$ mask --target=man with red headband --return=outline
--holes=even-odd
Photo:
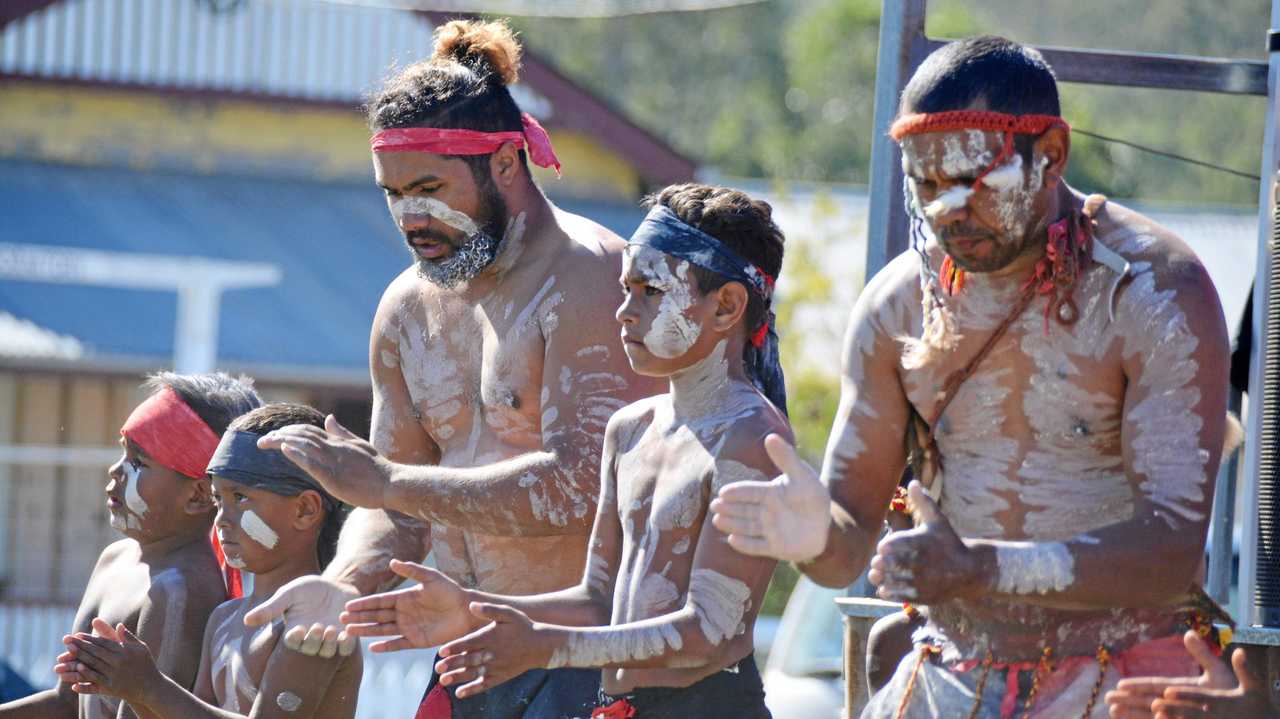
[[[902,151],[914,245],[869,282],[853,310],[843,362],[843,392],[822,473],[832,501],[829,512],[815,473],[787,456],[774,461],[788,474],[772,482],[724,487],[713,509],[738,549],[793,559],[814,580],[832,586],[848,585],[867,566],[882,598],[928,606],[913,646],[871,701],[863,717],[1103,717],[1107,710],[1101,695],[1129,674],[1184,676],[1197,669],[1181,642],[1188,624],[1210,631],[1213,609],[1193,587],[1201,563],[1213,484],[1224,439],[1228,352],[1224,318],[1215,289],[1191,250],[1167,230],[1127,208],[1079,193],[1064,183],[1071,134],[1060,114],[1055,77],[1038,52],[1004,39],[985,37],[951,43],[930,54],[907,85],[892,132]],[[909,461],[913,481],[899,503],[915,522],[880,539],[885,516]]]
[[[439,568],[462,586],[492,593],[530,595],[574,585],[581,578],[599,490],[599,469],[606,423],[616,409],[657,391],[659,385],[631,373],[613,320],[624,241],[598,225],[553,207],[533,180],[526,163],[560,168],[545,131],[516,105],[507,86],[516,80],[520,47],[504,24],[454,21],[437,29],[434,56],[392,77],[368,104],[375,175],[415,263],[388,287],[374,320],[369,351],[374,397],[372,445],[356,440],[331,420],[327,430],[296,426],[267,435],[261,446],[281,449],[340,499],[358,507],[345,525],[337,556],[322,577],[299,579],[245,619],[257,624],[284,615],[291,643],[304,651],[329,652],[351,645],[337,620],[347,599],[389,588],[403,579],[390,571],[390,558],[420,562],[430,549]],[[527,672],[480,696],[459,700],[433,679],[420,716],[583,716],[595,701],[599,673],[580,668]],[[440,642],[461,636],[480,624],[474,617],[438,629]]]
[[[122,458],[108,469],[107,504],[111,526],[128,537],[105,548],[90,577],[76,615],[73,632],[92,632],[91,622],[99,616],[113,628],[122,623],[151,646],[159,669],[186,687],[194,685],[204,627],[213,608],[239,592],[239,574],[226,574],[210,532],[215,511],[210,485],[205,470],[222,433],[234,418],[262,404],[250,381],[221,374],[179,375],[164,371],[148,379],[142,388],[150,394],[131,414],[121,429]],[[2,719],[135,717],[133,710],[118,700],[96,694],[94,685],[82,682],[70,655],[62,654],[59,687],[0,706]]]

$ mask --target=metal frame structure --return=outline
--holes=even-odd
[[[1259,481],[1259,465],[1275,464],[1280,476],[1280,446],[1263,446],[1261,431],[1264,417],[1276,417],[1280,397],[1263,393],[1265,376],[1273,375],[1272,385],[1280,378],[1280,306],[1268,306],[1280,303],[1280,221],[1274,220],[1280,200],[1280,155],[1277,151],[1276,79],[1280,74],[1280,41],[1272,30],[1269,62],[1174,55],[1043,47],[1038,48],[1062,82],[1248,95],[1269,97],[1260,187],[1257,279],[1254,290],[1253,337],[1249,395],[1257,400],[1249,403],[1242,492],[1255,508],[1260,500],[1280,506],[1280,477]],[[928,54],[946,42],[925,35],[927,0],[883,0],[880,28],[871,162],[866,277],[872,276],[908,247],[908,225],[902,199],[903,177],[900,152],[887,133],[897,113],[899,97],[911,75]],[[1280,564],[1280,538],[1274,528],[1260,533],[1258,512],[1248,513],[1240,555],[1240,624],[1235,641],[1250,651],[1250,667],[1265,678],[1274,702],[1280,699],[1280,609],[1260,611],[1254,601],[1260,560]],[[1234,519],[1234,479],[1238,460],[1225,456],[1215,495],[1208,588],[1225,605],[1232,559],[1231,530]],[[849,649],[861,646],[871,623],[884,611],[875,600],[850,599],[841,601],[846,620],[846,716],[857,716],[866,697],[861,667],[862,655]],[[1268,341],[1275,346],[1269,355],[1277,366],[1267,373],[1263,360]],[[1280,26],[1280,0],[1272,0],[1272,26]],[[1262,570],[1271,580],[1280,570],[1278,566]],[[1232,409],[1240,409],[1239,395],[1232,398]],[[1280,383],[1268,393],[1280,394]]]

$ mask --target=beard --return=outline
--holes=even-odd
[[[982,273],[997,271],[1009,265],[1028,250],[1036,235],[1034,227],[1025,227],[1022,232],[1015,235],[998,235],[990,231],[971,227],[947,227],[940,230],[937,234],[938,241],[946,254],[950,256],[957,267],[965,271]],[[957,238],[985,240],[991,248],[985,256],[967,255],[964,249],[957,248],[951,240]]]
[[[440,233],[429,230],[410,234],[407,239],[425,237],[451,245],[454,249],[448,256],[438,259],[424,259],[412,250],[418,276],[445,289],[451,289],[476,277],[494,262],[502,246],[503,230],[508,212],[505,203],[491,183],[486,183],[479,189],[481,193],[477,231],[459,240],[452,239]]]

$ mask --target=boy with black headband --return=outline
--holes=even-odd
[[[104,549],[88,581],[76,617],[73,631],[89,632],[94,617],[104,617],[112,627],[123,626],[152,644],[160,668],[186,687],[194,684],[199,656],[195,648],[210,612],[229,595],[209,534],[215,508],[204,469],[218,442],[218,436],[235,417],[261,404],[250,380],[220,373],[185,375],[163,372],[149,378],[143,388],[150,396],[133,410],[121,429],[122,458],[109,468],[106,492],[111,526],[127,536]],[[58,687],[0,706],[0,717],[11,719],[62,717],[134,717],[134,711],[114,698],[72,692],[73,683],[85,681],[72,666],[67,668]]]
[[[394,650],[454,639],[458,625],[472,633],[443,646],[437,668],[441,682],[462,697],[474,695],[534,667],[603,667],[601,701],[592,716],[681,717],[767,717],[761,682],[752,658],[751,630],[775,561],[738,555],[711,524],[707,504],[722,483],[765,478],[777,473],[761,442],[772,434],[790,439],[769,304],[783,252],[783,235],[771,219],[771,207],[738,191],[702,185],[679,185],[663,190],[625,252],[621,282],[624,301],[617,312],[626,355],[636,373],[669,379],[669,393],[634,403],[614,414],[606,428],[600,496],[586,569],[577,587],[522,598],[467,590],[438,572],[414,564],[393,562],[393,570],[422,585],[349,602],[344,619],[353,635],[400,637],[374,645],[376,650]]]
[[[124,699],[150,717],[171,718],[246,716],[256,717],[347,718],[354,716],[361,673],[361,656],[309,655],[295,651],[303,639],[300,631],[285,636],[282,623],[247,629],[242,616],[287,582],[301,576],[317,574],[334,555],[344,507],[278,451],[258,449],[257,440],[268,431],[293,424],[323,426],[324,416],[310,407],[293,404],[272,404],[241,417],[229,427],[207,467],[218,506],[215,524],[228,564],[254,573],[254,594],[222,604],[209,616],[194,693],[162,674],[148,647],[124,627],[118,627],[119,640],[79,633],[67,641],[82,676],[94,682],[101,691]],[[112,627],[97,619],[104,636]]]

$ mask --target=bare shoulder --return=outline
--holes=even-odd
[[[385,289],[381,298],[375,315],[374,326],[375,332],[389,324],[407,307],[419,303],[424,284],[417,274],[415,267],[411,266],[401,272]]]
[[[1159,316],[1160,307],[1179,307],[1195,325],[1197,319],[1208,323],[1223,322],[1218,293],[1202,263],[1186,243],[1173,232],[1140,213],[1114,202],[1108,202],[1099,214],[1096,240],[1128,261],[1131,268],[1130,277],[1118,291],[1117,314],[1129,314],[1135,318]]]
[[[609,301],[607,308],[611,314],[616,306],[618,280],[621,270],[621,260],[625,242],[621,237],[595,222],[583,217],[557,209],[556,220],[569,239],[563,250],[555,260],[554,273],[571,278],[580,298],[594,302],[606,297]]]
[[[714,455],[717,466],[726,461],[733,461],[766,472],[773,472],[774,468],[764,448],[764,439],[771,434],[776,434],[794,445],[795,439],[789,423],[779,410],[766,400],[761,398],[760,406],[736,419],[725,432]]]
[[[605,438],[606,444],[620,452],[630,449],[635,441],[652,422],[658,409],[664,401],[669,402],[669,395],[658,395],[643,398],[624,406],[611,415],[606,426]]]
[[[101,553],[94,569],[95,573],[99,570],[114,564],[123,559],[137,557],[139,552],[138,543],[132,539],[126,538],[114,542],[105,547]]]
[[[920,257],[915,251],[909,250],[898,255],[866,283],[855,304],[854,313],[854,330],[892,338],[916,333],[910,325],[919,313],[920,299]]]

